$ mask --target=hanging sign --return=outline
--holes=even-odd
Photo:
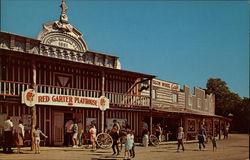
[[[104,111],[109,108],[109,99],[104,96],[102,96],[99,98],[99,102],[98,105],[100,110]]]
[[[85,97],[66,95],[49,94],[45,93],[36,93],[34,92],[29,89],[22,93],[22,102],[26,104],[28,106],[34,106],[35,104],[40,105],[47,105],[62,106],[79,107],[94,108],[98,108],[106,110],[108,107],[109,109],[109,101],[106,97],[102,96],[99,98]]]
[[[22,93],[22,103],[26,104],[27,106],[31,107],[35,105],[37,100],[36,97],[37,99],[36,93],[34,89],[27,89],[26,91]]]

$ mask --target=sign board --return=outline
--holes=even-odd
[[[106,110],[108,107],[109,109],[109,101],[106,97],[102,96],[99,98],[85,97],[66,95],[49,94],[45,93],[35,93],[34,90],[30,89],[29,89],[22,93],[22,102],[26,104],[28,106],[34,106],[35,104],[40,105],[45,105],[64,106],[76,107],[93,108],[99,108],[103,110]]]
[[[109,108],[109,99],[104,96],[102,96],[99,98],[99,102],[98,105],[100,110],[104,111]]]
[[[111,130],[113,126],[113,120],[117,120],[118,124],[119,122],[120,127],[125,125],[125,123],[126,119],[122,119],[112,118],[108,118],[106,119],[107,129],[110,130]]]
[[[30,130],[31,128],[31,115],[23,114],[22,117],[24,128],[26,130]]]
[[[37,100],[36,97],[37,99],[36,93],[34,89],[27,89],[26,91],[22,93],[22,103],[26,104],[27,106],[31,107],[35,105]]]
[[[155,86],[156,86],[172,90],[180,91],[180,85],[178,84],[165,81],[157,79],[153,79],[152,83],[154,87]]]
[[[91,123],[92,124],[96,124],[97,120],[97,118],[86,118],[86,131],[89,131]]]

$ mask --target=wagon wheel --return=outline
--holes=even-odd
[[[150,142],[153,146],[155,146],[159,145],[159,140],[155,135],[151,134],[149,138]]]
[[[111,147],[113,143],[112,137],[108,134],[106,133],[99,133],[97,136],[97,144],[100,148],[105,149],[111,148]]]

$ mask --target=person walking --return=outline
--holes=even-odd
[[[120,151],[119,150],[118,144],[119,136],[117,132],[117,128],[115,127],[113,127],[111,131],[110,136],[112,137],[113,141],[112,147],[113,153],[114,156],[115,154],[119,155]]]
[[[90,127],[91,127],[89,131],[90,135],[90,141],[92,145],[92,150],[95,151],[96,149],[96,143],[97,139],[96,134],[96,129],[94,124],[91,124]]]
[[[9,115],[4,123],[4,141],[3,152],[6,153],[13,153],[12,148],[11,150],[13,138],[12,134],[13,128],[13,121],[12,123],[11,119]]]
[[[203,150],[205,150],[205,143],[206,137],[206,133],[205,129],[203,125],[201,125],[198,135],[199,150],[201,150],[201,149],[203,145]]]
[[[125,148],[124,159],[130,159],[130,150],[132,149],[132,145],[133,141],[132,143],[131,131],[129,130],[128,129],[126,137]]]
[[[178,143],[177,152],[180,152],[180,144],[182,147],[183,152],[184,150],[184,146],[183,142],[184,136],[183,127],[179,127],[178,129],[177,138]]]
[[[13,135],[15,144],[17,147],[17,151],[18,155],[20,153],[22,153],[21,150],[21,146],[23,146],[24,142],[24,128],[22,120],[19,120],[19,124],[16,126],[15,126],[13,130],[14,136]]]
[[[40,135],[45,136],[43,137],[48,138],[48,136],[47,136],[43,133],[42,132],[37,125],[36,127],[35,125],[35,131],[33,133],[34,137],[35,151],[36,154],[40,154]]]
[[[217,150],[217,140],[215,136],[211,136],[211,140],[213,148],[213,151]]]

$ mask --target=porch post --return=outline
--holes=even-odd
[[[103,96],[105,96],[105,74],[103,70],[101,73],[102,79],[101,94]],[[101,113],[102,113],[101,116],[101,132],[104,133],[104,124],[105,126],[104,122],[105,124],[104,119],[105,113],[104,115],[104,110],[102,110]]]
[[[33,131],[35,130],[36,122],[37,122],[36,117],[36,105],[34,105],[33,107],[32,105],[31,111],[32,117],[31,134],[30,132],[31,136],[31,151],[33,151],[34,147],[34,142],[33,144],[34,140]],[[35,92],[37,91],[36,82],[36,67],[35,60],[32,60],[32,70],[33,76],[32,83],[32,87],[35,91]]]
[[[150,107],[150,134],[152,134],[152,128],[153,130],[152,126],[153,122],[152,121],[152,77],[150,80],[150,105],[149,103]]]

